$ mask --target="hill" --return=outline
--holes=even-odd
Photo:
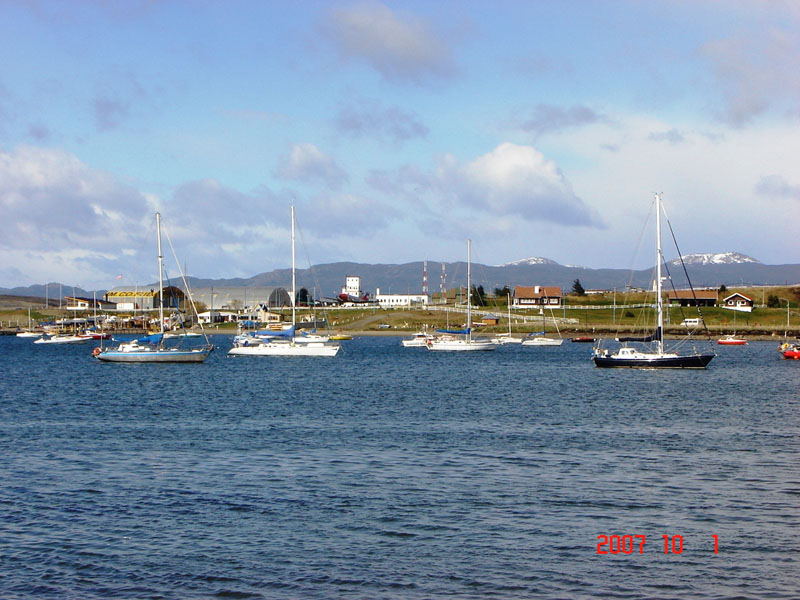
[[[648,289],[652,283],[652,269],[633,271],[622,269],[592,269],[576,266],[566,266],[547,259],[525,259],[500,266],[492,266],[472,263],[473,284],[481,285],[488,291],[506,286],[531,285],[552,285],[569,291],[578,278],[585,289],[624,289],[629,286]],[[307,287],[316,298],[337,296],[347,275],[357,275],[361,277],[363,289],[373,294],[378,287],[384,293],[417,293],[421,291],[423,275],[423,261],[403,264],[371,264],[348,262],[330,263],[296,271],[298,287]],[[697,287],[787,285],[800,284],[800,264],[766,265],[752,259],[740,262],[724,260],[709,260],[685,257],[686,267],[693,285]],[[220,286],[243,287],[270,286],[289,287],[291,280],[291,269],[278,269],[248,278],[214,279],[188,277],[192,288]],[[439,291],[444,265],[445,287],[451,288],[466,284],[466,262],[446,263],[427,261],[428,291],[432,293]],[[0,288],[0,294],[44,298],[46,294],[52,299],[58,297],[59,284],[49,283],[46,291],[44,285],[12,288]],[[667,267],[677,289],[687,285],[681,266],[673,261]],[[60,289],[63,295],[91,297],[94,292],[62,284]],[[105,290],[97,290],[98,298]]]

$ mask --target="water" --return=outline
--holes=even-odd
[[[229,337],[216,337],[221,348],[203,365],[106,365],[90,358],[91,346],[39,347],[24,339],[0,337],[0,596],[4,598],[411,598],[795,598],[799,597],[800,454],[800,362],[781,360],[773,342],[722,348],[707,372],[606,370],[592,367],[589,345],[565,343],[561,348],[502,347],[493,353],[451,354],[401,347],[398,337],[348,340],[336,359],[228,358]],[[598,554],[598,535],[645,535],[641,554],[638,537],[624,539],[632,553]],[[664,534],[672,544],[682,540],[682,553],[664,553]]]

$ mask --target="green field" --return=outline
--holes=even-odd
[[[728,289],[719,298],[738,292],[754,300],[757,307],[750,313],[728,310],[720,308],[671,307],[665,311],[665,330],[676,334],[687,330],[681,326],[684,319],[701,317],[712,336],[736,332],[744,335],[759,336],[783,335],[787,331],[792,336],[800,335],[800,288],[794,287]],[[624,294],[569,295],[564,298],[565,307],[546,312],[548,332],[555,332],[554,318],[562,335],[589,333],[612,335],[617,332],[636,331],[655,321],[654,309],[624,308],[654,301],[644,293]],[[331,329],[351,332],[402,333],[416,331],[425,326],[430,328],[461,327],[466,321],[465,306],[434,306],[429,309],[382,309],[378,307],[316,309],[317,318],[326,317]],[[23,299],[4,296],[0,311],[0,326],[7,328],[26,327],[30,306],[32,320],[39,321],[78,315],[54,307],[44,308],[43,302],[36,304],[35,299]],[[473,323],[478,324],[487,312],[500,317],[497,326],[476,325],[476,329],[488,333],[508,331],[507,304],[503,297],[496,302],[489,298],[486,306],[474,308]],[[523,334],[542,329],[542,318],[537,308],[512,311],[512,333]],[[235,324],[223,324],[213,326],[212,331],[235,331]],[[778,299],[779,308],[769,308],[763,305],[771,295]],[[299,309],[298,319],[312,315],[309,309]],[[284,308],[285,320],[289,319],[290,312]],[[787,302],[789,325],[787,330]]]

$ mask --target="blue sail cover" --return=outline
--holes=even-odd
[[[449,334],[462,335],[466,335],[470,333],[470,329],[458,330],[451,330],[437,329],[436,332],[441,333]]]
[[[653,334],[643,337],[622,337],[618,338],[618,342],[648,342],[657,341],[661,339],[661,329],[657,328]]]
[[[267,330],[257,332],[257,336],[262,337],[293,337],[295,334],[295,330],[293,326],[291,328],[279,331],[275,331]]]
[[[138,342],[144,343],[157,344],[161,343],[163,338],[163,334],[159,333],[143,337],[137,339]]]

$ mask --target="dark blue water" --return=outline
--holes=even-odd
[[[453,354],[401,348],[399,338],[365,338],[344,342],[344,352],[334,359],[228,358],[229,337],[217,336],[218,351],[204,365],[124,365],[100,363],[90,358],[91,346],[35,346],[27,339],[0,337],[0,598],[585,598],[800,598],[800,362],[780,360],[776,342],[723,348],[707,372],[602,370],[592,366],[589,345],[567,343],[559,348],[502,347],[493,353]],[[598,535],[637,536],[633,553],[598,554]],[[664,534],[683,551],[664,554]]]

